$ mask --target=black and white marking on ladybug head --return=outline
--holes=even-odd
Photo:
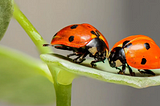
[[[108,48],[107,47],[105,43],[102,39],[96,38],[95,38],[91,40],[86,46],[87,49],[91,55],[99,60],[103,60],[106,58],[106,51],[108,54]],[[107,57],[108,55],[107,53]]]
[[[108,60],[109,60],[109,63],[111,67],[117,67],[121,66],[126,63],[126,60],[124,51],[122,47],[117,47],[115,48],[110,52]]]

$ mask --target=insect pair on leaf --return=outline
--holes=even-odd
[[[77,56],[73,61],[77,63],[82,63],[87,55],[94,58],[94,61],[90,62],[92,67],[96,66],[95,62],[103,62],[107,58],[109,62],[110,66],[120,70],[118,73],[121,74],[125,74],[126,66],[129,68],[130,75],[135,76],[135,74],[132,70],[131,67],[137,68],[140,73],[145,73],[153,75],[155,75],[156,74],[149,69],[156,69],[160,68],[160,50],[156,43],[149,37],[144,35],[135,35],[127,37],[121,40],[114,45],[110,52],[109,51],[109,45],[107,41],[103,35],[94,27],[89,24],[85,23],[83,24],[78,24],[70,25],[62,29],[54,35],[52,39],[51,44],[45,44],[42,46],[49,46],[51,45],[58,49],[68,50],[74,52],[71,54],[67,55],[67,57],[73,56]],[[123,67],[121,68],[117,68],[121,66]]]

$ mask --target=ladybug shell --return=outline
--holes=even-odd
[[[122,47],[125,41],[129,41],[128,42],[134,39],[134,40],[139,39],[145,39],[150,40],[154,42],[154,40],[147,36],[143,35],[133,35],[128,37],[127,37],[121,40],[114,45],[112,49],[116,47]]]
[[[131,40],[124,49],[125,53],[126,60],[129,65],[135,68],[140,69],[156,69],[160,68],[160,50],[158,46],[156,44],[151,38],[143,36],[143,37]]]
[[[70,25],[62,29],[53,36],[51,43],[51,45],[56,45],[58,44],[67,46],[71,47],[78,48],[86,46],[86,44],[90,42],[90,41],[98,36],[99,36],[99,38],[103,40],[108,48],[109,48],[108,43],[104,36],[95,28],[91,25],[86,23],[82,24],[78,24]]]

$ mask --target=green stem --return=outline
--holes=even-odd
[[[60,71],[60,67],[59,69],[58,66],[54,64],[48,64],[48,66],[51,72],[54,82],[55,91],[56,95],[56,106],[71,106],[71,95],[72,83],[71,83],[67,85],[63,85],[59,83],[58,84],[57,77]]]
[[[14,10],[13,15],[15,19],[16,19],[26,32],[32,40],[37,47],[39,51],[42,55],[42,53],[47,53],[52,52],[50,48],[48,47],[43,47],[43,43],[44,44],[46,43],[38,32],[30,22],[15,4],[14,6]],[[61,85],[63,84],[58,83],[57,78],[58,74],[60,71],[58,67],[59,66],[57,66],[53,64],[50,66],[48,65],[49,68],[52,75],[54,81],[54,85],[56,94],[56,102],[57,100],[56,104],[58,104],[55,106],[71,106],[71,92],[72,84],[70,83],[66,85]],[[63,80],[62,81],[63,83]]]
[[[38,49],[38,50],[41,54],[43,53],[47,53],[52,52],[50,47],[43,47],[43,43],[44,44],[46,43],[38,32],[26,17],[20,10],[16,4],[14,4],[14,10],[13,15],[15,19],[16,19],[26,32],[34,43]]]
[[[68,85],[63,85],[56,83],[54,83],[54,85],[56,93],[56,106],[71,106],[71,92],[72,84]]]

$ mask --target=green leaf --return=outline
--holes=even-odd
[[[88,60],[84,62],[81,64],[77,64],[72,62],[71,59],[66,58],[66,57],[55,54],[43,54],[39,57],[48,64],[58,65],[57,66],[57,67],[64,71],[66,71],[73,74],[86,76],[89,77],[103,81],[108,82],[130,86],[137,88],[144,88],[146,87],[160,85],[160,76],[157,75],[160,75],[160,70],[154,70],[157,76],[150,76],[150,77],[146,75],[142,74],[141,74],[135,69],[132,70],[136,73],[136,76],[122,75],[117,74],[118,72],[119,71],[114,68],[111,68],[109,65],[107,59],[104,64],[101,62],[97,63],[97,67],[96,68],[92,68],[90,65],[91,60]],[[69,77],[65,74],[61,75],[61,77]],[[128,70],[125,71],[128,72]],[[57,79],[59,79],[58,77]],[[62,85],[62,82],[61,83]]]
[[[55,102],[54,86],[53,85],[52,77],[46,65],[40,61],[32,58],[26,55],[11,49],[1,46],[0,47],[0,99],[1,101],[13,103],[18,104],[32,105],[47,104],[51,104]]]
[[[8,26],[13,13],[14,4],[13,6],[14,2],[14,0],[0,0],[0,41],[5,33],[5,31],[6,31]]]

